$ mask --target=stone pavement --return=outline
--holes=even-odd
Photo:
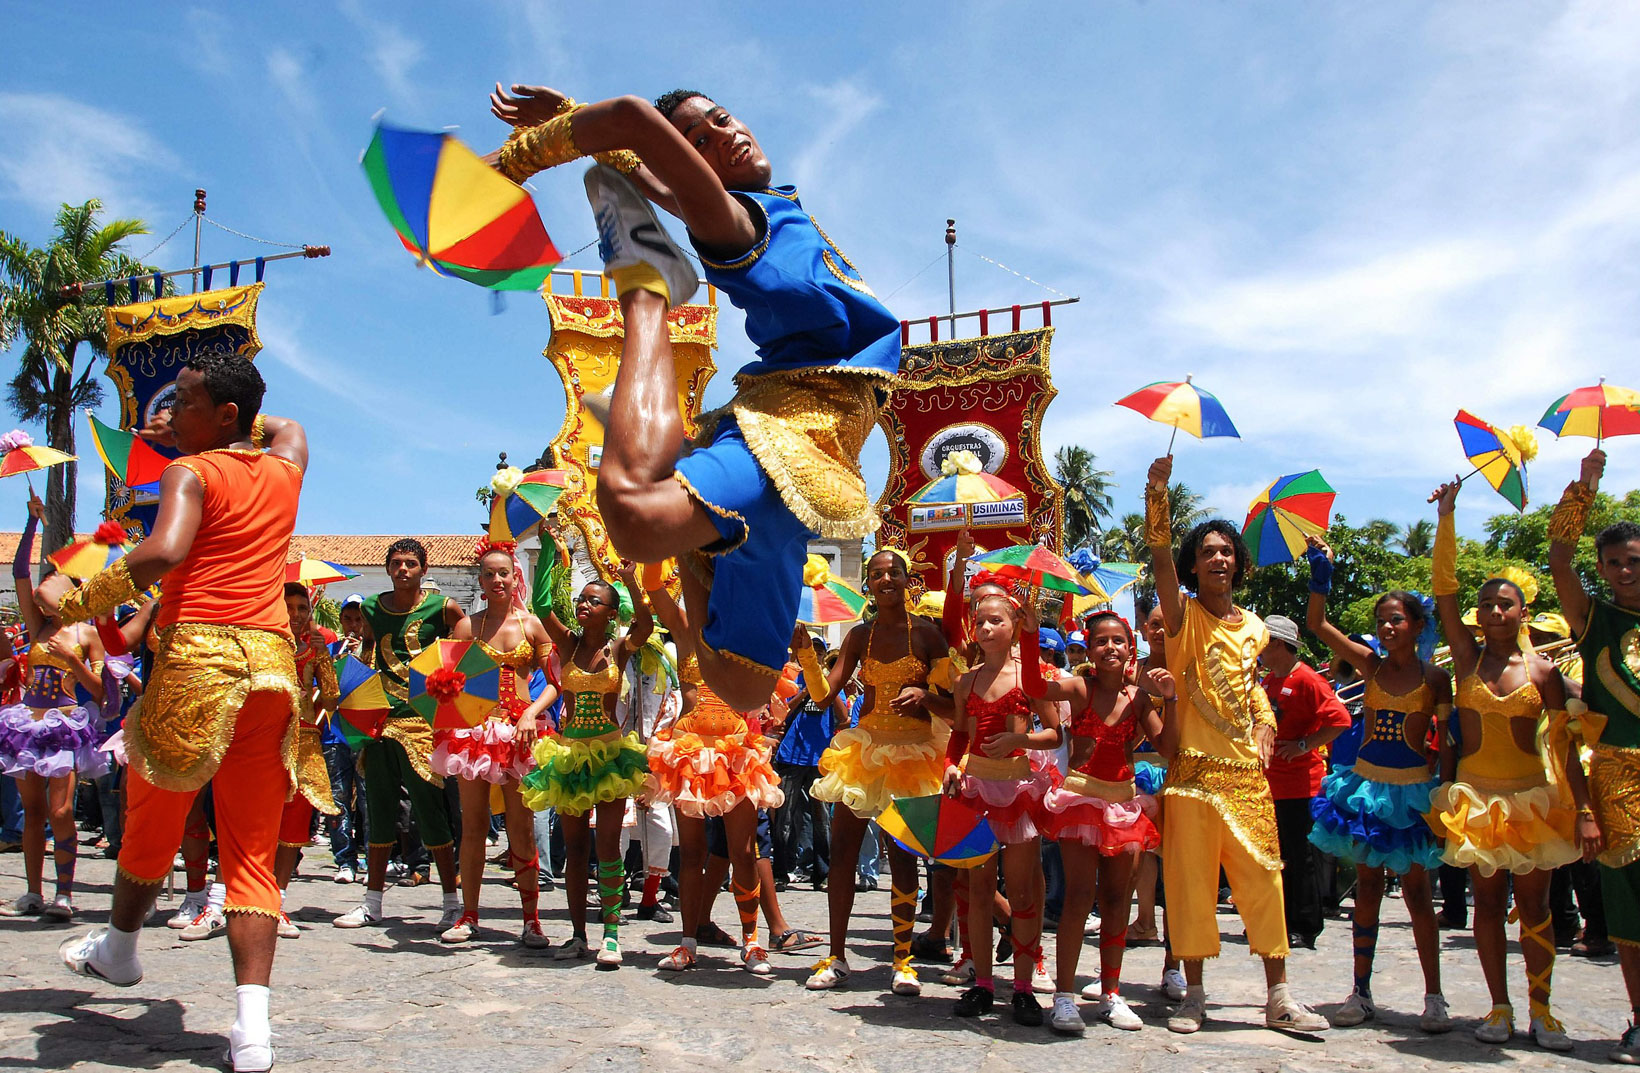
[[[774,956],[774,978],[760,981],[737,967],[730,951],[704,949],[700,968],[681,976],[662,975],[654,965],[676,943],[676,926],[629,922],[622,928],[628,963],[617,972],[596,972],[591,962],[566,963],[516,945],[516,897],[492,865],[484,895],[487,917],[478,939],[462,948],[443,947],[435,937],[438,886],[388,889],[385,925],[353,932],[332,929],[329,921],[355,904],[362,887],[334,884],[327,863],[293,883],[290,900],[304,936],[280,943],[272,1010],[279,1069],[318,1070],[582,1071],[673,1070],[855,1070],[900,1073],[1022,1070],[1225,1071],[1431,1069],[1462,1061],[1526,1070],[1599,1067],[1627,1016],[1616,962],[1561,957],[1556,974],[1557,1010],[1578,1045],[1575,1055],[1548,1055],[1523,1040],[1499,1049],[1474,1042],[1469,1031],[1488,1006],[1469,935],[1443,932],[1446,991],[1460,1026],[1446,1037],[1428,1037],[1415,1028],[1423,987],[1400,903],[1387,900],[1376,984],[1381,1019],[1364,1027],[1299,1038],[1262,1029],[1263,978],[1257,961],[1245,955],[1239,920],[1224,915],[1225,957],[1208,965],[1210,1024],[1192,1038],[1169,1034],[1163,1026],[1169,1004],[1156,992],[1162,952],[1153,946],[1129,951],[1126,994],[1148,1025],[1132,1034],[1093,1023],[1081,1040],[1014,1026],[1005,1013],[969,1023],[950,1017],[955,990],[926,978],[921,999],[887,993],[888,893],[860,894],[849,989],[811,994],[800,986],[817,951]],[[114,865],[98,857],[83,857],[79,866],[81,918],[71,927],[0,919],[0,1069],[219,1069],[233,1010],[229,953],[224,937],[184,944],[155,920],[140,946],[147,978],[125,990],[71,976],[55,960],[59,940],[105,920]],[[1297,951],[1290,970],[1296,994],[1329,1013],[1349,990],[1349,924],[1332,922],[1314,952]],[[794,887],[781,901],[794,927],[823,928],[825,895]],[[0,855],[0,897],[12,899],[23,889],[21,855]],[[567,936],[562,889],[545,895],[546,931],[555,942]],[[1509,981],[1524,1028],[1526,1008],[1521,958],[1512,949]],[[725,894],[716,905],[718,922],[735,931],[734,906]],[[1098,951],[1089,943],[1082,965],[1096,965]]]

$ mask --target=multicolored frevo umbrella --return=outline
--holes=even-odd
[[[960,799],[936,795],[897,799],[878,816],[879,827],[910,853],[956,867],[969,868],[983,863],[997,850],[997,843],[987,821],[969,805]]]
[[[970,561],[983,564],[992,572],[1001,576],[1019,580],[1036,587],[1081,595],[1089,592],[1079,572],[1059,555],[1040,545],[1017,545],[974,556]]]
[[[411,707],[436,729],[466,729],[483,722],[497,705],[500,695],[499,665],[474,641],[439,640],[410,661],[409,695]]]
[[[1170,456],[1177,431],[1182,430],[1198,438],[1225,437],[1239,438],[1239,434],[1217,397],[1194,385],[1191,376],[1182,382],[1159,382],[1148,385],[1117,401],[1115,405],[1129,408],[1153,421],[1171,426],[1175,431],[1170,437],[1168,451]]]
[[[161,477],[170,460],[136,434],[103,424],[88,409],[87,416],[94,446],[105,465],[126,487],[135,491],[157,493]]]
[[[336,711],[337,725],[350,744],[355,746],[380,737],[384,722],[390,712],[390,704],[379,674],[352,655],[348,655],[337,661],[336,668],[340,697]]]
[[[1000,502],[1021,497],[1021,491],[995,475],[985,471],[978,457],[969,451],[956,451],[941,461],[942,476],[922,487],[906,501],[911,504],[921,505],[936,504],[965,504],[983,502]]]
[[[116,521],[101,522],[91,538],[73,543],[51,553],[47,558],[61,572],[70,577],[86,580],[123,557],[136,545],[128,542],[130,538],[126,530]]]
[[[1608,384],[1602,379],[1598,385],[1578,388],[1556,400],[1545,412],[1538,424],[1559,437],[1571,435],[1590,437],[1600,441],[1607,437],[1640,434],[1640,392]]]
[[[19,429],[7,433],[0,437],[0,478],[30,473],[55,465],[76,460],[76,456],[45,446],[36,446],[29,434]]]
[[[1316,469],[1307,472],[1280,477],[1263,491],[1250,505],[1243,529],[1243,535],[1259,566],[1295,561],[1304,553],[1308,537],[1320,537],[1325,533],[1336,494]]]
[[[534,526],[549,517],[562,495],[579,480],[569,471],[557,469],[523,472],[515,467],[508,467],[496,473],[492,480],[491,515],[488,534],[491,542],[518,541]]]
[[[855,589],[831,572],[825,557],[810,554],[805,565],[802,590],[800,594],[797,621],[805,625],[816,626],[855,621],[860,618],[868,601],[864,594]]]
[[[493,290],[537,290],[562,257],[546,233],[529,193],[497,172],[448,132],[422,132],[380,124],[360,160],[377,199],[404,246],[417,257],[418,263],[442,275],[454,276]]]
[[[303,553],[296,561],[287,563],[285,581],[290,582],[299,582],[311,588],[359,577],[359,573],[339,564],[324,560],[309,558]]]
[[[1528,500],[1525,464],[1537,455],[1537,442],[1531,431],[1523,426],[1515,426],[1507,430],[1501,429],[1464,410],[1460,410],[1454,421],[1465,455],[1476,468],[1462,479],[1480,473],[1495,490],[1523,513]]]

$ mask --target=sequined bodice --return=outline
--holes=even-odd
[[[883,662],[872,656],[875,623],[868,633],[860,673],[862,682],[873,689],[871,708],[863,713],[859,722],[860,727],[878,735],[894,735],[931,736],[933,730],[927,719],[899,715],[892,707],[892,702],[906,686],[926,684],[929,666],[916,655],[912,644],[911,625],[909,620],[906,625],[907,654],[893,661]]]
[[[620,679],[620,670],[611,659],[601,671],[585,671],[571,659],[563,664],[562,672],[563,692],[574,694],[595,694],[600,695],[614,693],[619,689]]]
[[[595,672],[584,670],[571,658],[564,662],[561,673],[563,690],[569,707],[561,722],[560,731],[565,737],[576,738],[595,737],[618,731],[618,727],[611,718],[604,703],[605,697],[620,690],[621,671],[613,659],[607,661],[603,669]]]
[[[1030,717],[1029,699],[1017,685],[995,700],[987,701],[973,694],[968,695],[965,712],[974,720],[974,729],[970,739],[970,752],[983,754],[981,748],[983,742],[994,735],[1008,732],[1010,720],[1017,716]],[[1023,750],[1014,750],[1009,756],[1023,756]]]
[[[1129,756],[1129,746],[1134,737],[1137,723],[1137,696],[1129,694],[1127,707],[1122,718],[1110,725],[1089,705],[1074,720],[1071,731],[1074,736],[1094,739],[1094,747],[1089,756],[1077,769],[1081,773],[1106,781],[1126,781],[1134,776]]]
[[[41,642],[30,647],[28,654],[30,678],[22,700],[33,708],[55,706],[59,701],[75,699],[76,681],[73,674],[73,664],[67,659],[58,655]],[[76,641],[73,646],[76,659],[84,659],[85,647]],[[100,664],[92,668],[94,672],[100,671]]]
[[[1365,778],[1377,778],[1377,769],[1415,773],[1420,778],[1428,778],[1428,759],[1421,741],[1408,740],[1407,727],[1409,719],[1426,727],[1434,708],[1432,691],[1424,680],[1412,691],[1396,694],[1383,689],[1374,678],[1367,682],[1363,693],[1364,723],[1355,767]]]
[[[1457,707],[1474,712],[1479,716],[1480,739],[1473,752],[1459,756],[1457,781],[1487,784],[1509,783],[1512,788],[1518,789],[1547,784],[1544,762],[1536,751],[1528,752],[1519,749],[1511,729],[1514,720],[1529,720],[1535,729],[1543,714],[1543,702],[1537,687],[1529,678],[1513,691],[1501,697],[1495,693],[1473,671],[1459,679],[1457,687]]]

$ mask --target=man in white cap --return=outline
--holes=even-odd
[[[1309,836],[1312,825],[1311,801],[1318,793],[1327,767],[1319,751],[1350,726],[1350,714],[1326,680],[1298,657],[1300,642],[1298,624],[1286,616],[1270,615],[1264,621],[1271,637],[1259,659],[1267,671],[1262,684],[1277,718],[1275,748],[1265,769],[1274,803],[1280,854],[1283,862],[1284,906],[1290,946],[1312,949],[1323,925],[1318,863]]]

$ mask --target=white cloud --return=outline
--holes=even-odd
[[[828,174],[832,155],[843,148],[848,137],[869,117],[882,106],[882,99],[854,81],[840,80],[829,84],[810,87],[807,94],[816,103],[818,113],[825,117],[823,124],[809,135],[805,147],[792,158],[789,173],[801,192]]]
[[[384,84],[393,103],[401,107],[416,101],[420,97],[419,85],[413,76],[414,70],[424,57],[424,49],[421,43],[408,35],[395,24],[367,11],[359,0],[351,0],[341,6],[344,14],[365,39],[366,58]]]
[[[149,207],[135,191],[150,185],[154,171],[176,172],[178,158],[139,124],[124,116],[53,93],[0,93],[0,129],[7,131],[7,149],[0,157],[0,187],[10,196],[34,208],[51,211],[64,202],[79,203],[93,197],[102,198],[111,215],[147,216]]]

